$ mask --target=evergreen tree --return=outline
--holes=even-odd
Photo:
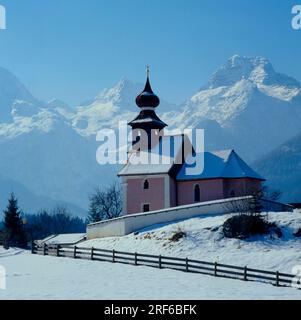
[[[4,212],[4,245],[7,249],[11,246],[26,248],[27,244],[26,234],[23,226],[23,222],[21,217],[21,213],[18,207],[18,201],[13,193],[9,199],[7,208]]]

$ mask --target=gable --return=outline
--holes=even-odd
[[[147,151],[142,151],[138,153],[133,153],[130,155],[128,163],[125,165],[119,173],[118,176],[144,175],[161,174],[168,174],[174,171],[177,173],[179,171],[177,168],[182,165],[176,163],[182,162],[183,154],[183,145],[185,137],[182,135],[178,135],[170,136],[166,135],[160,139],[160,143],[156,144],[151,150]],[[139,159],[144,158],[149,160],[147,164],[139,163]],[[152,163],[152,159],[159,160],[155,163]]]
[[[171,136],[165,135],[155,147],[148,151],[143,151],[131,154],[128,162],[119,173],[118,176],[132,176],[143,175],[168,174],[180,181],[207,179],[230,178],[236,179],[239,178],[250,178],[264,181],[265,179],[258,174],[231,149],[218,151],[205,151],[204,154],[196,154],[200,157],[204,157],[204,171],[194,175],[187,174],[187,169],[196,167],[189,164],[193,162],[195,155],[189,154],[184,156],[184,139],[188,139],[190,143],[189,137],[182,135],[177,135]],[[139,163],[139,158],[144,158],[149,160],[147,164]],[[151,163],[151,156],[160,161],[155,164]],[[183,156],[185,157],[185,162],[181,163]]]
[[[201,173],[194,175],[187,175],[187,168],[193,168],[195,165],[190,165],[186,163],[182,166],[177,176],[177,181],[195,180],[206,179],[229,178],[249,178],[261,180],[265,180],[251,168],[236,154],[234,150],[223,150],[225,151],[204,152],[204,169]],[[190,155],[186,162],[190,163],[192,159]]]

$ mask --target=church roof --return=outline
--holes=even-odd
[[[162,137],[161,143],[156,145],[154,148],[149,151],[141,151],[138,156],[136,153],[131,154],[128,162],[117,175],[122,176],[143,175],[164,174],[170,174],[175,166],[180,167],[176,171],[175,180],[182,181],[208,179],[229,178],[248,178],[262,180],[266,180],[257,173],[245,162],[240,158],[234,150],[210,151],[205,151],[202,158],[202,154],[198,154],[199,158],[204,160],[204,171],[195,175],[188,174],[186,169],[194,167],[188,163],[193,163],[193,156],[191,155],[186,156],[186,161],[182,164],[176,166],[176,160],[182,155],[183,135],[176,135],[174,136],[166,136]],[[160,158],[159,164],[139,164],[139,158],[151,156]]]
[[[136,99],[136,103],[141,110],[138,116],[128,124],[134,129],[145,129],[143,130],[152,129],[157,129],[161,130],[168,125],[162,121],[156,114],[155,109],[160,105],[160,100],[156,94],[152,90],[149,78],[149,65],[147,68],[147,78],[144,90],[138,95]]]
[[[195,175],[187,175],[186,170],[188,168],[193,168],[193,166],[186,163],[191,163],[192,155],[189,155],[186,161],[181,168],[177,176],[177,180],[181,181],[190,180],[208,179],[221,178],[234,178],[232,179],[241,178],[248,178],[262,180],[266,180],[257,173],[245,162],[241,159],[233,149],[228,150],[216,151],[207,152],[209,151],[204,152],[204,169],[202,173]]]
[[[157,95],[155,95],[151,87],[150,81],[149,78],[149,65],[147,68],[147,78],[144,90],[138,95],[136,99],[136,103],[140,108],[147,107],[151,107],[155,108],[159,106],[160,102],[160,100]]]
[[[137,117],[128,124],[134,127],[140,124],[149,124],[150,126],[154,126],[154,128],[159,128],[161,129],[167,126],[166,122],[165,124],[156,114],[155,111],[151,110],[141,110],[141,111]]]
[[[141,151],[139,154],[133,153],[130,155],[128,163],[121,170],[118,175],[121,176],[156,174],[165,174],[170,172],[175,163],[175,160],[179,154],[182,149],[183,138],[182,135],[177,135],[175,136],[166,136],[162,137],[160,143],[155,146],[150,150]],[[160,161],[159,163],[155,164],[152,163],[146,164],[137,163],[139,159],[150,156],[154,157],[159,157]]]

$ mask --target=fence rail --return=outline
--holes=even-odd
[[[192,273],[196,273],[214,276],[247,281],[258,281],[266,283],[270,283],[276,286],[290,286],[295,275],[283,273],[278,271],[270,271],[238,266],[223,264],[216,262],[210,262],[185,258],[170,257],[161,255],[155,255],[120,251],[94,248],[90,248],[62,245],[49,245],[45,244],[39,247],[34,241],[32,244],[32,254],[47,255],[61,257],[67,257],[77,259],[82,259],[107,262],[129,264],[137,266],[144,266],[155,267],[161,269],[170,269]]]

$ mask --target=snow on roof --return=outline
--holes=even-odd
[[[193,168],[193,165],[186,164],[188,163],[192,163],[192,154],[187,158],[186,162],[182,167],[177,176],[177,180],[193,180],[202,179],[225,178],[252,178],[254,179],[265,180],[251,168],[238,156],[234,150],[224,150],[222,151],[204,152],[204,171],[196,175],[186,175],[186,168]]]
[[[64,244],[71,244],[69,245],[75,244],[83,240],[85,240],[86,234],[84,233],[76,233],[74,234],[60,234],[55,236],[49,237],[51,238],[47,237],[46,239],[42,240],[42,243],[46,243],[47,245]]]
[[[265,180],[244,162],[236,153],[233,149],[212,151],[204,151],[204,170],[198,174],[192,175],[187,173],[188,168],[194,168],[195,156],[190,153],[186,155],[185,160],[176,178],[178,180],[193,180],[202,179],[225,178],[250,178],[262,180]],[[119,173],[119,176],[161,174],[165,174],[169,173],[175,163],[175,159],[182,153],[184,138],[184,134],[178,135],[166,135],[162,137],[161,142],[149,151],[131,154],[128,162]],[[151,157],[160,157],[160,162],[154,165],[151,160],[147,164],[143,164],[138,159],[151,159]],[[197,156],[202,157],[201,152]]]
[[[180,153],[182,149],[183,141],[183,135],[175,135],[173,136],[165,136],[159,141],[161,142],[157,144],[149,151],[143,151],[138,153],[133,153],[131,154],[128,162],[118,174],[120,176],[132,175],[147,174],[161,174],[168,173],[173,166],[177,157]],[[140,159],[149,159],[149,162],[147,164],[141,163]],[[159,159],[159,162],[155,163],[151,162],[151,157]]]

